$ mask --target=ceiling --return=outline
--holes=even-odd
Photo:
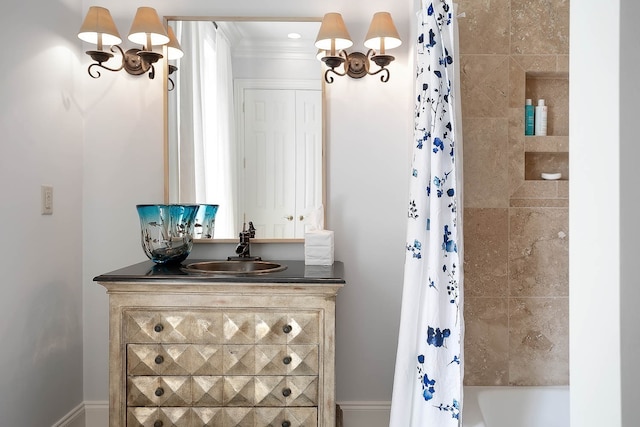
[[[293,56],[301,55],[308,56],[315,56],[317,51],[314,45],[316,37],[320,27],[320,21],[297,21],[215,21],[225,33],[229,39],[234,57],[248,56],[253,57],[264,55],[271,55],[276,52],[281,55],[286,54]],[[301,34],[299,39],[291,39],[286,36],[291,33]]]

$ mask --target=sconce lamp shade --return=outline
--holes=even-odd
[[[80,39],[88,43],[99,45],[99,49],[102,49],[102,44],[109,45],[116,45],[122,42],[120,35],[108,9],[97,6],[91,6],[89,9],[78,34]]]
[[[332,55],[334,55],[336,51],[351,47],[353,43],[340,13],[328,13],[324,15],[318,35],[315,44],[318,49],[326,51]]]
[[[167,31],[169,38],[169,42],[167,45],[167,60],[173,60],[181,58],[184,54],[174,33],[173,28],[169,26]]]
[[[128,37],[131,42],[143,45],[146,49],[151,50],[151,45],[163,45],[169,43],[169,37],[155,9],[150,7],[139,7],[134,18]]]
[[[376,12],[372,20],[364,42],[365,47],[369,48],[384,54],[385,49],[392,49],[401,45],[401,40],[391,16],[389,12]]]

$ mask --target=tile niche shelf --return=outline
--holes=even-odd
[[[543,99],[548,107],[547,120],[547,136],[525,136],[525,180],[542,180],[541,176],[542,172],[551,173],[561,172],[562,176],[561,180],[568,180],[569,176],[568,160],[569,156],[569,145],[568,141],[569,125],[569,77],[567,72],[526,72],[525,99],[532,99],[533,105],[537,105],[539,99]]]

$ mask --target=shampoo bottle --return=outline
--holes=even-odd
[[[534,107],[532,103],[532,99],[526,99],[525,104],[525,135],[529,136],[534,135]]]
[[[547,110],[548,108],[545,104],[544,99],[539,99],[538,104],[535,108],[535,135],[543,136],[547,135]]]

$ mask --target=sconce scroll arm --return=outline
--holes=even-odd
[[[345,63],[348,59],[348,54],[344,50],[340,50],[337,56],[328,56],[321,59],[329,68],[325,71],[324,76],[326,83],[333,83],[334,79],[333,77],[328,74],[331,72],[338,76],[345,76],[347,73],[346,64],[345,67],[345,71],[343,72],[336,71],[336,68]]]
[[[385,83],[389,81],[390,75],[390,71],[386,66],[394,59],[392,56],[384,55],[375,55],[375,50],[369,49],[366,55],[367,59],[371,61],[376,63],[380,68],[374,72],[367,71],[367,74],[372,75],[376,75],[382,72],[383,73],[380,77],[381,82]],[[384,57],[381,64],[379,57]]]
[[[337,71],[336,72],[334,68],[330,68],[325,71],[324,79],[325,78],[326,83],[333,83],[334,81],[334,77],[329,75],[330,71],[338,76],[342,76],[346,75],[346,72],[341,73]]]
[[[100,51],[89,51],[87,52],[91,57],[96,62],[91,64],[88,68],[88,74],[93,78],[99,78],[101,74],[99,70],[95,70],[95,76],[92,72],[93,67],[97,67],[116,72],[121,70],[125,67],[124,56],[124,52],[118,45],[114,45],[109,49],[113,52],[119,51],[122,61],[120,67],[116,68],[108,67],[102,64],[114,56],[108,52]]]

